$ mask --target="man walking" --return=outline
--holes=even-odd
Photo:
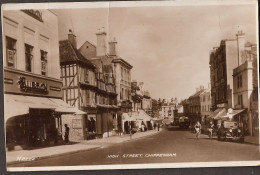
[[[65,140],[65,144],[69,143],[69,131],[70,129],[67,124],[63,125],[65,126],[65,137],[64,135]]]

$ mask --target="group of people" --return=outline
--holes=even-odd
[[[194,126],[196,137],[198,139],[199,139],[201,132],[201,125],[199,121],[197,121],[197,122]],[[210,140],[212,138],[214,125],[212,121],[210,121],[208,128],[209,136]]]

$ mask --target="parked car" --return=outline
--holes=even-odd
[[[171,125],[174,126],[179,126],[179,117],[175,117],[174,117],[172,122],[171,120]]]
[[[184,128],[188,129],[190,125],[190,121],[188,117],[183,116],[179,118],[179,128]]]
[[[238,127],[238,123],[234,121],[223,121],[221,125],[221,126],[217,132],[218,140],[229,141],[235,141],[244,142],[244,134],[242,128],[240,128]]]

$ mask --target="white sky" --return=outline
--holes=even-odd
[[[164,98],[169,100],[172,97],[183,99],[188,97],[195,92],[195,88],[201,85],[207,86],[210,81],[209,66],[209,52],[214,46],[219,46],[221,39],[227,39],[234,38],[239,26],[246,34],[246,41],[256,43],[256,9],[255,5],[226,5],[218,6],[183,6],[161,7],[133,7],[103,8],[60,10],[52,10],[58,15],[59,23],[59,40],[67,39],[68,30],[73,29],[77,37],[78,48],[87,40],[96,45],[96,32],[98,28],[104,27],[109,34],[108,39],[115,37],[118,42],[117,49],[119,56],[126,60],[133,65],[132,74],[132,80],[144,82],[143,89],[149,90],[153,98]]]

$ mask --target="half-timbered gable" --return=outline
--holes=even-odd
[[[63,99],[68,103],[81,109],[91,106],[91,107],[95,106],[95,97],[96,87],[95,66],[88,60],[71,44],[69,40],[60,41],[60,58],[61,74],[61,78],[63,82]]]

